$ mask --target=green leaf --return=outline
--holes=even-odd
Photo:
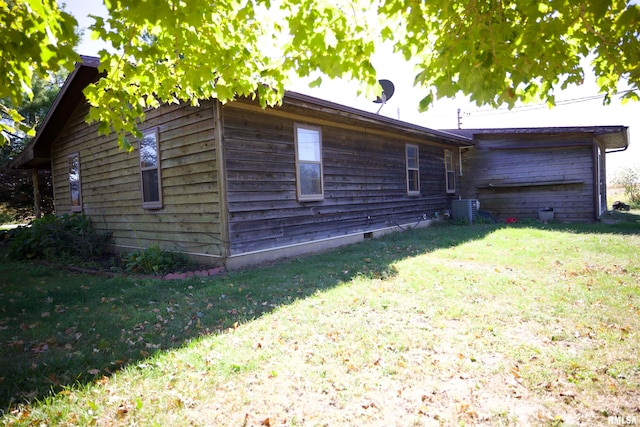
[[[310,84],[309,82],[309,87],[313,88],[314,87],[319,87],[322,83],[322,77],[318,77],[313,81]]]
[[[429,107],[433,104],[434,98],[432,93],[431,93],[421,99],[419,103],[419,110],[422,111],[427,111]]]

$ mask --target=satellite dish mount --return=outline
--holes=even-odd
[[[382,108],[386,103],[393,95],[395,90],[394,85],[390,80],[386,80],[382,79],[384,80],[379,80],[379,83],[383,90],[381,96],[377,97],[378,98],[372,102],[381,104],[376,113],[379,114]]]

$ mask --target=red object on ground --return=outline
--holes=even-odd
[[[507,218],[506,219],[506,223],[514,223],[518,222],[518,219],[514,217],[509,217]]]

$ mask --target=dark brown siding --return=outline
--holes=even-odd
[[[278,115],[232,108],[224,108],[224,139],[227,171],[229,206],[229,226],[232,255],[373,230],[421,221],[422,215],[450,209],[450,199],[455,196],[445,194],[444,146],[415,139],[406,139],[389,133],[369,132],[364,128],[357,128],[313,119],[308,112],[305,118],[299,110],[287,117],[280,108]],[[322,127],[324,187],[324,201],[297,202],[296,185],[294,139],[294,122]],[[415,197],[406,196],[405,146],[407,142],[418,145],[420,149],[421,196]],[[452,148],[452,153],[457,154],[457,148]]]
[[[525,218],[537,218],[539,209],[545,207],[553,207],[556,221],[592,221],[594,217],[593,162],[591,141],[589,137],[577,137],[557,139],[546,137],[530,138],[517,138],[511,139],[481,140],[475,149],[463,150],[463,184],[461,191],[464,198],[478,198],[481,203],[481,210],[487,211],[501,220],[508,217]]]

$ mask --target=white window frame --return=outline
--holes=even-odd
[[[294,125],[295,159],[297,196],[299,201],[309,201],[324,200],[323,158],[322,137],[322,130],[320,127],[295,123]],[[300,148],[299,133],[300,130],[315,132],[317,132],[318,138],[318,159],[301,159],[302,151]],[[308,193],[303,194],[304,187],[303,186],[301,168],[304,165],[316,165],[319,167],[320,177],[320,192]]]
[[[420,195],[420,178],[419,155],[419,146],[414,144],[406,144],[405,149],[406,171],[406,183],[407,195],[416,196]],[[412,181],[411,176],[414,175],[415,181],[414,179],[417,188],[411,188],[411,183]],[[415,149],[415,157],[410,155],[410,150],[412,150]]]
[[[456,193],[455,165],[455,157],[453,151],[449,150],[444,150],[445,181],[446,193],[451,194]]]
[[[141,193],[142,207],[145,209],[159,209],[163,207],[161,170],[160,163],[160,154],[159,133],[157,128],[143,131],[143,137],[139,142],[139,149]],[[158,200],[153,200],[145,201],[145,180],[144,178],[145,172],[156,171],[157,177],[157,188]],[[155,165],[148,166],[143,163],[142,151],[143,141],[152,136],[155,140]]]
[[[70,210],[72,212],[82,212],[82,190],[80,172],[80,157],[78,152],[67,155],[67,159],[68,177],[69,182]],[[77,201],[74,197],[73,184],[75,183],[77,186]],[[73,173],[72,168],[75,160],[77,170]]]

